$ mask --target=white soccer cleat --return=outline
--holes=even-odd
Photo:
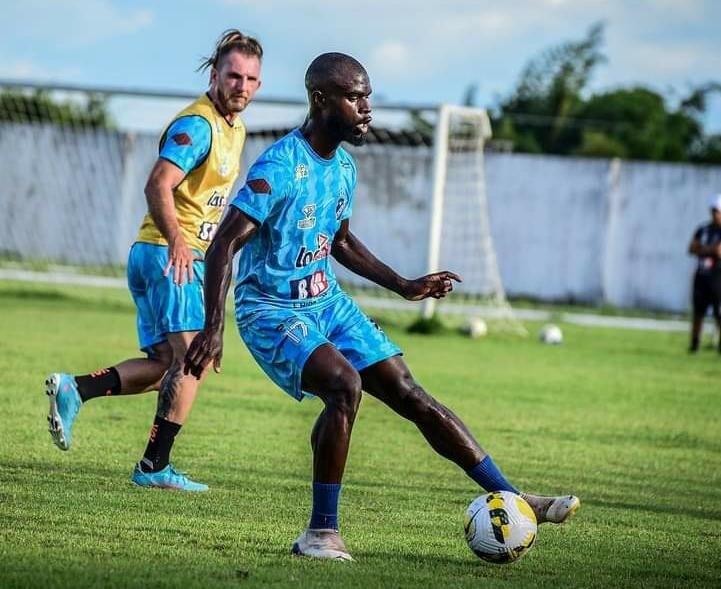
[[[348,561],[354,560],[348,552],[338,531],[334,529],[306,529],[295,541],[292,546],[291,553],[297,556],[304,556],[316,558],[329,559]]]
[[[538,523],[548,523],[561,524],[568,520],[580,507],[580,501],[578,497],[571,495],[552,497],[537,496],[523,493],[520,495],[530,505],[534,512]]]

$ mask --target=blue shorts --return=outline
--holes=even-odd
[[[174,284],[172,270],[167,277],[162,274],[168,262],[168,246],[136,242],[132,247],[129,254],[127,270],[128,285],[137,309],[137,329],[140,349],[151,354],[153,345],[166,341],[168,333],[203,330],[204,325],[204,304],[203,299],[204,261],[193,262],[193,282],[180,285]]]
[[[314,350],[324,344],[332,344],[349,362],[358,371],[381,361],[403,353],[386,335],[379,326],[365,315],[350,297],[343,293],[331,303],[318,310],[285,309],[263,306],[254,311],[244,307],[242,318],[236,318],[241,337],[256,361],[273,382],[290,395],[300,401],[306,396],[313,396],[301,389],[301,378],[304,365]]]

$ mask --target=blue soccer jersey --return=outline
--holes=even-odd
[[[333,158],[325,160],[315,153],[297,128],[270,146],[250,168],[246,182],[231,204],[259,223],[257,234],[241,249],[235,292],[237,313],[245,315],[260,305],[293,308],[320,308],[330,303],[340,291],[330,261],[331,246],[342,221],[350,217],[352,210],[352,197],[356,182],[356,168],[352,158],[344,149],[338,148]]]

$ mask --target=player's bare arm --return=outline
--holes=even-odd
[[[152,169],[145,187],[145,193],[149,211],[157,227],[168,242],[168,263],[164,271],[165,276],[169,273],[172,267],[175,284],[183,284],[186,280],[191,283],[193,279],[193,261],[198,258],[187,244],[182,234],[177,218],[174,205],[173,189],[181,183],[185,176],[185,172],[174,164],[164,159],[159,158]]]
[[[205,261],[206,268],[204,288],[205,310],[205,328],[195,336],[185,356],[184,373],[200,378],[208,364],[212,361],[217,373],[220,369],[220,364],[222,357],[222,343],[225,313],[225,301],[232,278],[232,261],[235,254],[253,235],[257,228],[256,222],[235,207],[230,207],[228,213],[221,223],[207,251]]]
[[[442,271],[410,280],[402,277],[372,254],[359,238],[349,230],[349,220],[344,220],[334,240],[331,252],[336,260],[351,271],[377,284],[402,296],[408,300],[421,300],[428,297],[441,298],[453,290],[453,281],[462,282],[461,278],[455,273],[448,271]]]

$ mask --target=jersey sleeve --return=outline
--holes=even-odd
[[[348,155],[346,166],[347,172],[346,176],[347,190],[347,196],[345,205],[338,218],[341,221],[348,219],[352,216],[352,212],[355,192],[357,181],[357,169],[354,160]]]
[[[698,242],[701,238],[701,235],[703,231],[704,227],[705,226],[699,226],[696,230],[693,235],[693,240],[697,240]]]
[[[251,166],[244,185],[238,192],[231,204],[261,224],[268,218],[275,206],[286,198],[291,180],[287,165],[277,160],[267,159],[260,159]]]
[[[197,115],[190,115],[181,117],[172,122],[165,134],[160,146],[159,157],[169,161],[177,166],[187,174],[202,164],[210,151],[212,139],[210,123],[204,118]]]

